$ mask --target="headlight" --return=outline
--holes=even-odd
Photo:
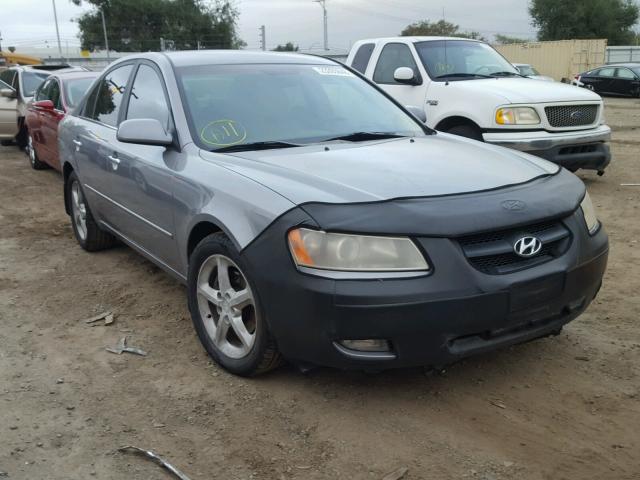
[[[535,125],[540,123],[540,117],[534,108],[528,107],[512,107],[508,108],[501,108],[496,111],[495,122],[500,125]]]
[[[297,265],[311,268],[329,270],[370,272],[419,271],[429,271],[429,265],[414,243],[409,238],[401,238],[366,236],[332,233],[301,228],[290,231],[288,235],[289,248]]]
[[[581,205],[581,207],[587,228],[590,234],[594,234],[598,230],[599,226],[599,222],[596,215],[595,210],[589,195],[587,191]]]

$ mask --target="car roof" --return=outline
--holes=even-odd
[[[233,50],[197,50],[192,51],[163,52],[162,55],[166,56],[176,67],[212,65],[261,64],[313,64],[334,65],[337,63],[327,58],[313,55],[273,52],[269,52]],[[148,58],[152,59],[156,54],[135,55],[136,58]]]
[[[622,67],[635,68],[640,67],[640,63],[614,63],[616,64],[611,64],[605,65],[602,67]]]
[[[460,37],[432,36],[402,36],[398,37],[388,37],[367,39],[361,40],[357,42],[358,44],[367,43],[376,43],[380,42],[383,43],[396,41],[395,42],[401,41],[404,42],[439,41],[446,40],[462,40],[480,43],[484,43],[483,41],[468,38]]]
[[[51,75],[62,80],[68,80],[86,78],[95,78],[99,76],[101,72],[97,72],[86,70],[73,70],[67,71],[55,72]]]

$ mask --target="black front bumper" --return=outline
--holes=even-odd
[[[611,156],[609,145],[605,143],[598,142],[598,143],[563,146],[559,146],[544,150],[528,151],[527,153],[540,157],[560,165],[572,171],[583,169],[597,170],[599,172],[603,172],[610,162]]]
[[[510,274],[492,275],[477,271],[468,261],[457,242],[448,238],[416,237],[416,241],[427,254],[433,267],[429,275],[416,278],[352,280],[329,279],[303,273],[297,270],[285,246],[286,230],[297,224],[314,225],[304,211],[296,209],[278,220],[243,252],[253,269],[252,273],[265,316],[283,355],[290,360],[341,368],[376,369],[416,366],[438,366],[450,363],[467,356],[557,333],[565,325],[583,312],[598,292],[607,263],[608,239],[602,227],[593,237],[587,233],[580,209],[562,221],[572,234],[571,246],[562,256],[546,263]],[[339,340],[385,339],[390,342],[391,352],[381,355],[347,350],[339,345]]]

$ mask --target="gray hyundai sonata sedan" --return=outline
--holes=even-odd
[[[329,60],[303,55],[228,51],[201,51],[131,56],[115,62],[98,78],[79,106],[59,126],[59,147],[65,182],[64,199],[78,243],[87,251],[102,250],[121,240],[188,286],[188,304],[197,334],[210,356],[235,375],[254,375],[276,367],[283,358],[304,366],[319,365],[369,370],[413,366],[440,366],[470,355],[555,334],[584,311],[599,291],[607,262],[608,240],[581,180],[567,171],[534,156],[432,131],[408,110],[354,71]]]

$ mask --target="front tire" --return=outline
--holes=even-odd
[[[26,151],[32,168],[36,170],[42,170],[48,168],[48,165],[41,161],[39,159],[34,146],[32,136],[29,131],[27,134],[27,144]]]
[[[250,278],[251,270],[227,236],[221,233],[215,233],[202,240],[193,251],[189,262],[188,285],[188,298],[189,308],[196,332],[201,342],[213,360],[231,373],[242,376],[255,376],[277,367],[281,362],[281,358],[264,317],[257,291]]]
[[[65,186],[67,193],[66,197],[70,203],[70,208],[73,231],[77,241],[84,250],[91,252],[102,250],[112,247],[115,243],[115,239],[111,234],[100,229],[91,212],[79,180],[75,172],[71,172]]]

